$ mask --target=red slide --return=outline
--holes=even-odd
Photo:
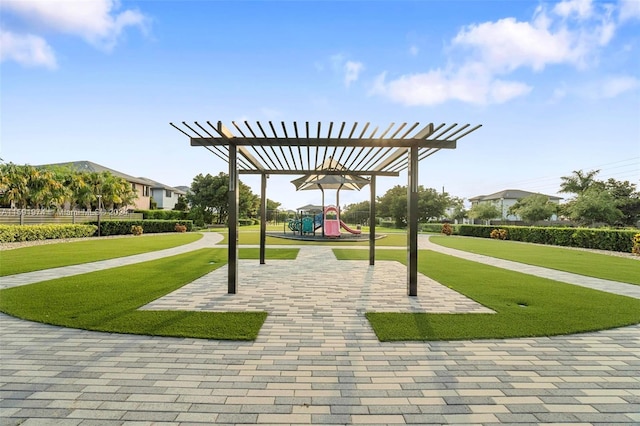
[[[361,234],[361,230],[356,230],[352,229],[345,224],[342,220],[340,220],[340,224],[342,228],[346,230],[348,232],[354,234]]]

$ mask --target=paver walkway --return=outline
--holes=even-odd
[[[640,424],[640,326],[578,335],[547,338],[418,343],[414,342],[380,343],[361,314],[374,306],[394,305],[407,310],[429,308],[428,289],[439,285],[421,278],[418,298],[409,301],[405,294],[406,269],[384,273],[393,263],[379,262],[373,268],[360,262],[339,262],[332,259],[326,249],[304,248],[298,261],[240,262],[240,294],[231,296],[209,288],[221,279],[226,290],[225,267],[207,277],[209,289],[196,282],[145,307],[175,304],[195,309],[230,309],[235,304],[250,303],[252,309],[270,310],[270,315],[255,342],[234,342],[108,334],[53,327],[0,315],[0,421],[2,425],[25,424],[103,425],[116,424],[434,424],[535,424],[552,423],[587,424]],[[304,269],[304,256],[325,256],[328,275],[309,275]],[[482,309],[462,298],[438,291],[451,309]],[[388,287],[395,274],[401,296]],[[293,265],[283,280],[280,276],[287,265]],[[314,288],[325,289],[315,293],[306,291]],[[259,280],[265,273],[269,280]]]

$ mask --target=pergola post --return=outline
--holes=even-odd
[[[260,234],[260,264],[265,264],[266,240],[266,230],[267,208],[267,201],[266,192],[268,174],[262,173],[261,176],[261,201]]]
[[[376,176],[372,175],[370,179],[370,203],[369,236],[369,265],[375,265],[375,244],[376,222]]]
[[[418,262],[418,184],[418,147],[414,145],[409,149],[408,174],[408,192],[407,197],[408,203],[407,214],[408,228],[407,237],[408,259],[407,263],[408,269],[407,291],[409,296],[417,296],[417,286],[418,276],[417,272]]]
[[[229,148],[229,201],[228,224],[229,233],[228,252],[228,294],[236,294],[238,290],[238,221],[239,199],[238,175],[237,160],[238,148],[236,144],[230,143]]]

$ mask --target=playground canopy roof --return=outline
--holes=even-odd
[[[190,138],[190,145],[204,147],[223,160],[229,162],[229,146],[238,146],[237,170],[241,174],[282,174],[305,175],[317,174],[319,165],[331,164],[334,160],[344,167],[338,170],[323,169],[323,175],[342,175],[346,169],[351,175],[374,176],[397,176],[409,166],[408,149],[415,146],[419,149],[418,160],[423,159],[442,149],[455,149],[457,141],[480,127],[467,124],[436,125],[432,123],[422,126],[418,123],[392,123],[384,129],[376,127],[372,129],[369,122],[361,126],[357,121],[352,124],[330,122],[327,126],[319,122],[315,125],[309,122],[288,124],[284,122],[263,124],[257,121],[254,126],[247,121],[239,122],[231,121],[234,131],[219,121],[215,124],[210,122],[189,124],[183,121],[181,125],[169,124]]]
[[[342,170],[344,174],[338,175],[320,173],[316,174],[308,174],[291,181],[295,186],[297,190],[316,190],[335,189],[360,190],[371,182],[363,177],[351,174],[342,165],[330,157],[324,161],[322,165],[318,166],[316,170]]]

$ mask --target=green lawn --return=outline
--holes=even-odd
[[[326,239],[326,241],[304,241],[266,236],[266,245],[339,245],[362,246],[369,246],[368,238],[362,241],[352,242],[341,242],[334,239]],[[407,241],[406,233],[399,233],[397,232],[388,234],[378,229],[376,234],[385,234],[385,237],[376,240],[376,246],[386,247],[397,246],[406,247]],[[259,230],[247,229],[252,227],[241,227],[239,233],[239,244],[244,245],[259,245],[260,241],[260,235]],[[224,245],[228,244],[228,232],[225,228],[223,231],[216,231],[225,237],[219,244]],[[291,236],[291,230],[287,233]],[[278,231],[282,231],[281,227]]]
[[[378,337],[381,341],[484,339],[559,335],[606,329],[640,323],[640,300],[553,281],[477,263],[430,251],[420,251],[418,268],[420,272],[497,312],[496,314],[446,314],[370,312],[366,315]],[[392,260],[406,264],[406,252],[394,250],[378,250],[375,257],[379,260]],[[342,249],[333,249],[338,259],[368,259],[368,251]]]
[[[202,238],[202,233],[176,233],[175,234],[147,235],[136,237],[88,240],[68,243],[61,243],[27,247],[12,250],[0,251],[0,276],[4,276],[84,263],[110,259],[170,248],[190,243]]]
[[[153,261],[17,287],[0,290],[0,311],[24,319],[67,327],[108,332],[231,340],[254,340],[268,314],[264,312],[223,313],[175,311],[137,311],[138,308],[183,286],[227,263],[227,250],[222,248],[200,250]],[[270,258],[291,259],[296,257],[298,249],[274,250],[267,251]],[[240,258],[256,258],[255,250],[240,249]]]
[[[508,260],[599,278],[640,285],[640,261],[638,260],[579,250],[575,250],[554,246],[544,246],[511,241],[506,241],[482,238],[433,236],[429,239],[434,243],[447,247]]]

